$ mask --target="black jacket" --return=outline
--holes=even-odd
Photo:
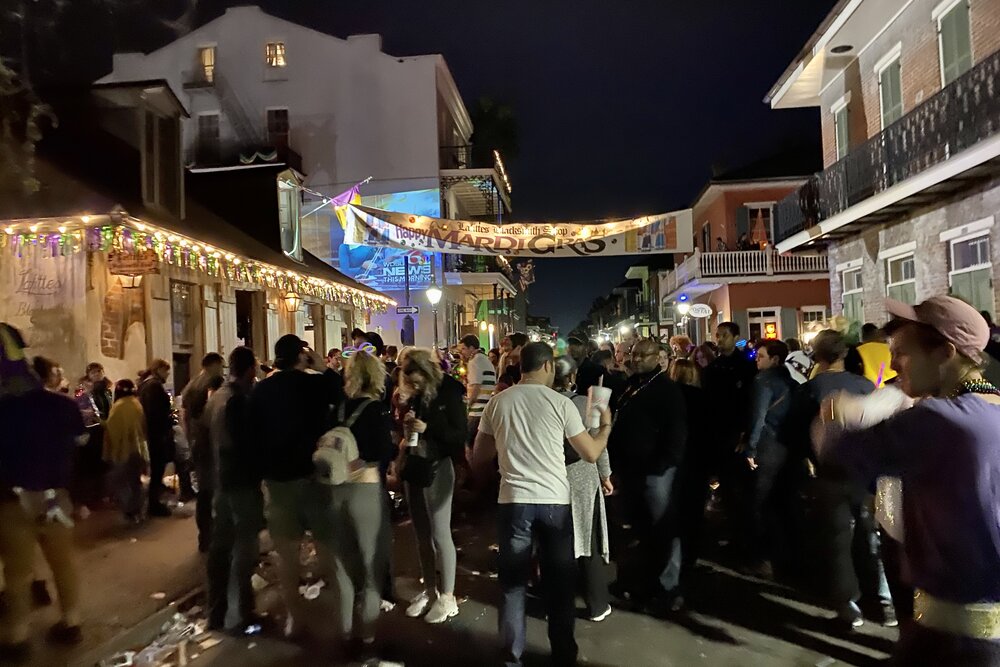
[[[350,427],[358,446],[360,458],[370,464],[377,464],[381,470],[391,461],[396,452],[392,434],[393,423],[389,407],[381,400],[371,400]],[[346,422],[358,407],[367,399],[361,398],[348,399],[343,407],[344,421]],[[338,414],[332,424],[337,427],[341,422]]]
[[[427,458],[433,462],[449,457],[456,459],[463,457],[467,435],[468,421],[464,399],[465,391],[461,383],[446,374],[434,399],[426,406],[419,397],[413,401],[413,410],[418,418],[427,423],[426,432],[420,436],[427,446]]]
[[[813,422],[818,415],[822,402],[827,398],[842,391],[858,395],[871,394],[875,389],[874,384],[865,378],[846,371],[822,373],[795,389],[791,396],[791,403],[781,436],[782,442],[788,446],[791,454],[799,459],[809,458],[815,462],[816,458],[813,452],[811,438],[811,429]]]
[[[799,386],[792,378],[787,368],[782,364],[775,368],[766,370],[757,375],[753,384],[751,406],[751,419],[746,454],[747,458],[756,458],[758,447],[763,443],[776,443],[791,406],[791,391]]]
[[[146,420],[147,436],[148,442],[151,447],[164,447],[173,445],[173,419],[170,398],[165,389],[162,381],[157,376],[149,376],[141,382],[138,393],[138,397],[143,409]]]
[[[687,411],[684,396],[678,385],[657,369],[648,373],[633,375],[629,380],[618,406],[618,412],[609,438],[609,455],[614,469],[624,474],[657,475],[681,463],[685,454],[688,434]]]
[[[258,452],[253,449],[255,441],[250,432],[248,407],[250,395],[237,383],[229,381],[208,399],[203,416],[204,425],[208,434],[210,450],[214,454],[209,460],[218,467],[212,471],[221,490],[250,489],[259,487],[261,480],[261,460]]]
[[[719,445],[731,449],[727,445],[734,444],[741,434],[748,432],[750,423],[750,396],[753,380],[756,373],[756,364],[742,351],[738,349],[728,356],[721,355],[711,362],[703,371],[703,385],[708,399],[718,412],[712,423]]]
[[[311,477],[315,469],[312,459],[318,440],[329,424],[335,398],[330,376],[325,374],[312,374],[299,370],[284,370],[276,373],[258,383],[249,398],[249,418],[254,448],[260,455],[264,480],[289,481]]]

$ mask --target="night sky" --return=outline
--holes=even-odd
[[[649,214],[687,207],[714,171],[739,167],[793,148],[820,151],[817,110],[770,111],[762,98],[836,1],[740,0],[575,0],[505,0],[501,3],[452,0],[350,2],[339,0],[259,0],[267,12],[341,37],[362,32],[381,33],[385,52],[396,56],[442,53],[469,108],[482,95],[512,105],[519,124],[520,157],[508,163],[513,189],[514,217],[519,221],[592,219]],[[537,261],[536,284],[530,288],[531,315],[548,315],[566,333],[584,316],[592,300],[624,280],[624,270],[635,258],[567,259]],[[113,26],[113,35],[99,41],[74,22],[63,44],[74,56],[69,66],[94,77],[109,71],[111,50],[152,50],[170,39],[170,30],[145,12],[124,8],[94,20],[93,28]],[[218,15],[228,6],[248,3],[200,0],[197,12],[198,25]],[[78,12],[100,0],[82,0]],[[165,14],[172,3],[156,2]]]

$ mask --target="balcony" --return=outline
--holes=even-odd
[[[857,225],[883,222],[899,217],[916,208],[940,200],[995,171],[1000,160],[1000,51],[988,57],[950,84],[828,168],[810,178],[808,182],[775,206],[776,239],[780,250],[784,251],[821,238],[833,240],[858,232]]]
[[[702,292],[717,288],[720,284],[739,281],[744,282],[758,276],[786,276],[790,279],[807,276],[826,275],[828,271],[828,256],[823,254],[810,254],[782,255],[769,248],[761,251],[703,252],[697,250],[673,270],[661,275],[660,293],[673,298],[674,293],[688,285],[707,279],[698,291]]]
[[[439,147],[439,160],[442,186],[444,190],[453,194],[458,210],[446,211],[446,216],[495,222],[502,221],[504,213],[511,213],[511,188],[505,165],[497,151],[481,149],[470,144]]]
[[[269,164],[283,164],[302,173],[302,158],[297,152],[287,146],[287,142],[279,141],[269,143],[248,143],[240,141],[222,142],[198,142],[186,151],[185,163],[189,169],[212,169]]]

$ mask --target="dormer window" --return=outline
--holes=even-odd
[[[301,262],[302,258],[300,209],[300,199],[299,192],[291,172],[287,171],[278,176],[278,205],[280,236],[283,252],[290,257]]]
[[[147,108],[143,113],[142,133],[142,168],[143,172],[142,185],[143,202],[147,206],[158,207],[178,217],[183,217],[183,181],[181,176],[182,168],[180,156],[180,127],[178,118],[159,115]]]
[[[285,46],[284,42],[268,42],[266,45],[266,64],[272,68],[282,68],[286,67]]]

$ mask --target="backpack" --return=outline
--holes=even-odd
[[[317,449],[313,456],[317,479],[321,484],[340,485],[348,481],[349,477],[365,465],[360,459],[356,438],[350,429],[373,399],[365,399],[345,421],[346,401],[339,408],[338,417],[339,425],[325,433],[319,440]]]

